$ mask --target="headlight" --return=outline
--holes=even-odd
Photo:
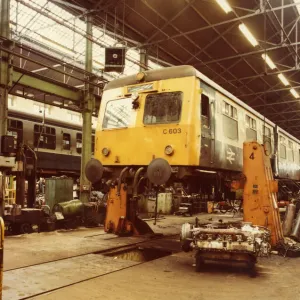
[[[171,156],[169,155],[173,155],[174,151],[173,147],[171,145],[167,145],[165,148],[165,154]]]
[[[104,156],[108,156],[110,152],[110,149],[108,148],[103,148],[102,151],[102,153]]]

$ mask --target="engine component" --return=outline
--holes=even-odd
[[[165,159],[161,158],[157,158],[153,160],[152,160],[147,169],[147,174],[148,178],[152,183],[157,185],[161,185],[167,182],[169,179],[171,175],[171,168],[169,164]]]
[[[182,249],[187,252],[194,249],[197,250],[196,261],[196,266],[203,263],[206,260],[219,260],[242,261],[246,261],[252,268],[258,256],[268,256],[271,250],[270,239],[270,231],[263,227],[253,226],[248,223],[240,223],[216,224],[212,223],[198,226],[187,223],[182,225],[181,236]]]
[[[287,206],[287,207],[284,221],[282,226],[283,228],[283,232],[284,236],[290,236],[292,229],[294,219],[296,210],[296,206],[292,203]]]
[[[70,200],[72,201],[63,202],[55,204],[53,208],[53,212],[60,212],[66,218],[81,215],[83,210],[83,203],[79,200]]]

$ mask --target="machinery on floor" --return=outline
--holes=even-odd
[[[213,223],[200,225],[196,222],[195,226],[186,222],[182,227],[181,233],[182,249],[187,252],[192,250],[196,250],[196,270],[200,271],[205,261],[210,260],[216,261],[245,262],[251,270],[253,269],[259,256],[268,256],[271,248],[270,241],[270,231],[264,227],[254,226],[247,223],[243,224],[237,223],[228,223],[224,224],[220,223]]]
[[[244,222],[238,224],[214,224],[198,225],[196,220],[196,225],[184,224],[182,227],[181,237],[183,250],[188,251],[193,249],[197,250],[196,257],[196,263],[198,271],[205,260],[241,260],[246,261],[249,267],[253,268],[258,256],[265,256],[269,255],[271,248],[279,250],[284,250],[293,247],[286,242],[284,238],[277,200],[278,183],[273,177],[269,154],[265,147],[256,142],[245,142],[243,149],[243,175],[239,179],[232,182],[231,187],[237,189],[243,188],[244,214]]]

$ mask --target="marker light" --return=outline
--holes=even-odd
[[[102,149],[102,153],[104,156],[108,156],[110,152],[110,149],[106,148],[104,148]]]
[[[172,146],[171,145],[167,145],[165,148],[165,154],[171,156],[174,152],[174,150]]]

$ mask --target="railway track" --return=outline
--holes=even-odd
[[[118,246],[102,250],[76,255],[70,257],[51,260],[26,266],[9,269],[4,271],[3,300],[18,300],[29,299],[69,287],[80,283],[98,278],[146,263],[148,261],[160,258],[180,251],[180,247],[176,248],[179,244],[178,239],[178,234],[171,234],[173,235],[160,236],[126,245]],[[143,250],[151,248],[152,255],[150,259],[143,257]],[[168,248],[164,245],[164,242],[168,244],[175,243]]]

